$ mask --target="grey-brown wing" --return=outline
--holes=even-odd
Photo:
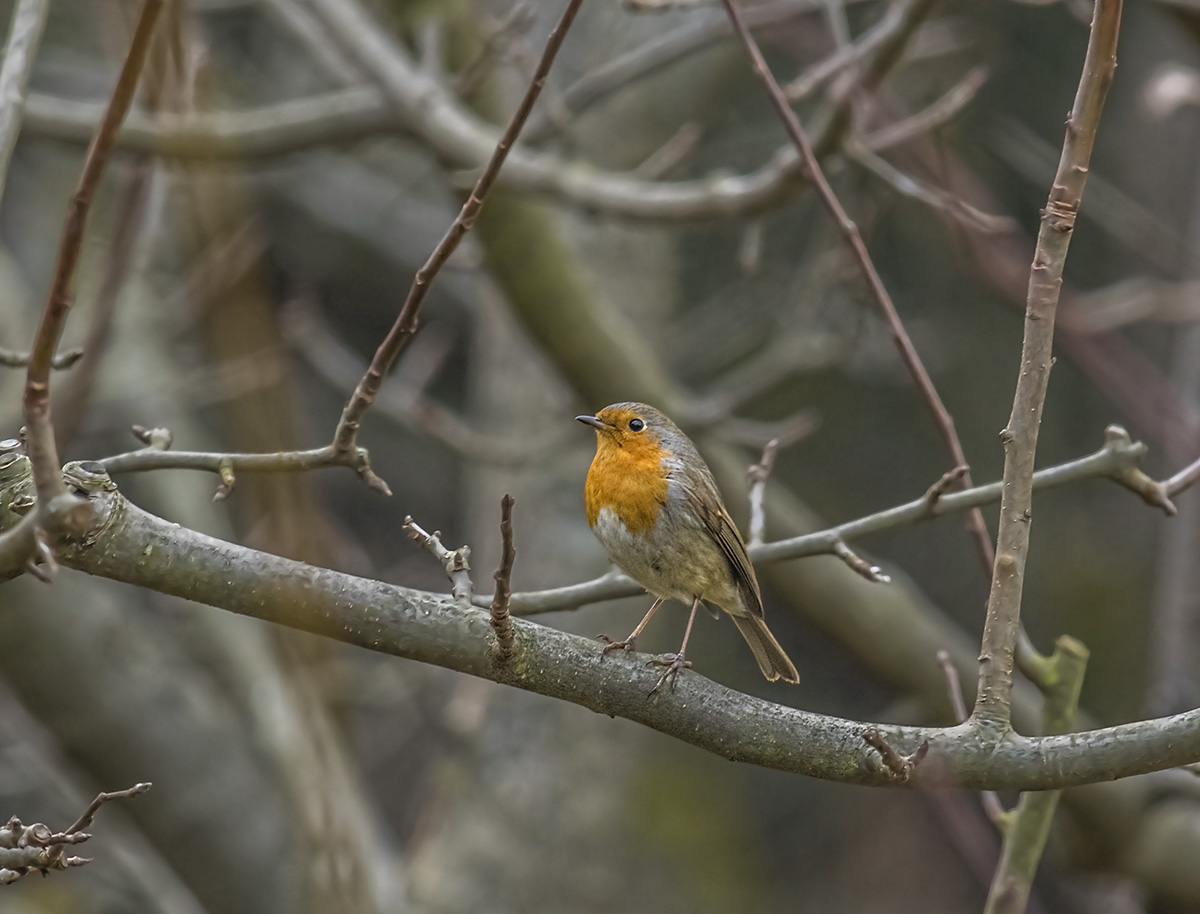
[[[699,488],[685,487],[690,506],[702,521],[728,560],[738,585],[747,595],[747,608],[759,617],[764,617],[760,589],[743,540],[735,524],[725,508],[714,480],[707,473],[700,483]]]

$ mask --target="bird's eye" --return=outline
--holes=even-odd
[[[636,432],[641,431],[644,427],[644,421],[638,418],[634,418],[629,421],[628,425],[630,430]]]

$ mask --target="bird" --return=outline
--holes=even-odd
[[[673,689],[679,672],[692,666],[684,657],[697,609],[703,600],[715,604],[732,618],[768,681],[799,682],[798,671],[765,623],[760,588],[743,539],[724,504],[712,473],[691,440],[661,411],[640,402],[618,402],[576,420],[595,429],[596,451],[585,481],[584,498],[587,521],[613,563],[657,598],[644,617],[625,641],[614,641],[606,636],[602,655],[614,650],[633,651],[637,639],[657,610],[670,598],[691,603],[691,610],[680,651],[649,663],[667,667],[651,694],[669,683]]]

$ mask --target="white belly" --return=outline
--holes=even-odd
[[[603,508],[598,514],[593,530],[615,565],[656,596],[690,602],[697,596],[739,613],[740,603],[735,590],[730,584],[731,579],[726,558],[696,520],[660,517],[656,530],[641,534],[632,534],[610,508]],[[687,536],[665,535],[663,531],[683,532],[678,525],[692,523]]]

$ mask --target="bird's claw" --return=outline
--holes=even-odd
[[[657,693],[665,684],[669,684],[673,692],[677,677],[680,672],[692,667],[692,663],[684,658],[684,654],[668,654],[660,658],[656,658],[647,662],[647,666],[664,666],[666,670],[649,694],[651,696]]]
[[[602,651],[602,657],[611,651],[618,650],[622,650],[626,652],[630,652],[635,650],[636,639],[630,638],[623,641],[615,641],[606,635],[602,634],[597,637],[606,643]]]

